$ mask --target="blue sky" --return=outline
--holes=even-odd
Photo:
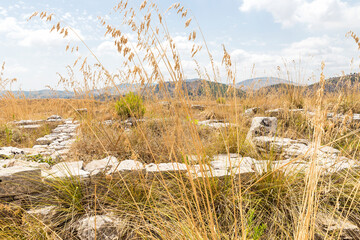
[[[344,36],[350,29],[360,35],[360,2],[353,0],[233,0],[183,0],[182,4],[191,11],[191,15],[195,16],[205,37],[216,64],[221,68],[222,52],[223,43],[236,64],[236,80],[241,81],[252,77],[277,76],[286,78],[288,69],[293,81],[304,83],[315,82],[319,77],[321,61],[325,61],[325,75],[329,77],[359,71],[359,52],[353,40]],[[65,52],[65,47],[69,41],[80,45],[79,41],[75,36],[65,39],[55,33],[48,33],[51,26],[38,20],[25,21],[35,11],[46,11],[54,13],[77,31],[110,71],[115,72],[120,68],[121,59],[116,53],[111,39],[104,38],[104,28],[100,26],[97,16],[106,17],[115,23],[119,22],[116,15],[110,13],[117,1],[65,0],[50,1],[46,0],[30,0],[26,1],[0,0],[0,62],[5,62],[5,76],[19,79],[11,88],[20,88],[26,90],[42,89],[46,87],[59,88],[57,72],[66,75],[66,66],[73,63],[77,56]],[[167,24],[171,33],[180,49],[180,53],[190,48],[183,26],[175,16],[167,14]],[[197,77],[194,62],[184,57],[183,61],[184,71],[187,78]],[[202,66],[209,67],[209,60],[203,52],[197,59]],[[174,1],[156,1],[160,8],[165,11]],[[80,54],[86,56],[90,55],[85,49],[81,49]],[[142,1],[131,0],[133,5],[140,5]],[[220,70],[222,81],[226,81],[223,70]]]

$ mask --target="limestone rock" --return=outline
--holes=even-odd
[[[14,147],[1,147],[0,150],[0,158],[7,158],[11,157],[15,155],[22,155],[28,153],[28,151],[26,151],[26,150]]]
[[[90,172],[90,175],[97,175],[101,173],[109,170],[115,168],[118,164],[119,166],[119,162],[116,157],[110,156],[100,160],[94,160],[89,163],[85,166],[84,170]]]
[[[247,135],[247,139],[250,140],[254,137],[263,136],[274,136],[276,132],[277,124],[277,118],[273,117],[254,117],[249,131]]]
[[[61,116],[57,115],[53,115],[47,118],[47,120],[48,122],[52,122],[61,121],[63,120]]]
[[[33,124],[31,125],[27,125],[19,126],[19,128],[23,129],[27,129],[32,130],[37,129],[41,127],[41,125],[37,124]]]
[[[45,206],[45,207],[33,209],[27,211],[28,214],[35,217],[40,220],[47,225],[51,225],[52,223],[52,221],[56,214],[56,206]]]
[[[284,109],[280,108],[276,109],[274,109],[265,111],[265,115],[266,114],[272,117],[281,117],[284,113],[285,112]]]
[[[166,172],[170,173],[179,172],[187,172],[187,168],[186,164],[182,163],[173,162],[171,163],[162,163],[156,164],[152,163],[145,166],[145,168],[148,173],[161,172]]]
[[[202,111],[206,110],[205,109],[205,106],[201,105],[191,105],[191,109]]]
[[[74,162],[61,162],[57,164],[56,164],[48,171],[43,171],[42,174],[43,177],[51,179],[52,178],[57,178],[76,177],[87,178],[91,174],[88,172],[83,170],[83,161],[76,161]]]
[[[81,219],[75,224],[77,230],[77,234],[80,240],[95,240],[95,230],[96,232],[96,240],[107,240],[120,239],[118,231],[123,227],[123,223],[117,219],[114,218],[107,215],[98,215],[96,216],[92,216]]]
[[[0,197],[5,196],[17,195],[28,194],[35,191],[41,184],[41,170],[29,167],[17,166],[12,167],[4,168],[0,168]]]
[[[360,235],[360,232],[356,225],[345,219],[336,218],[332,216],[330,215],[332,214],[321,213],[317,213],[316,216],[316,220],[320,226],[324,228],[324,231],[328,232],[328,236],[330,236],[335,233],[336,234],[340,234],[339,238],[336,239],[358,239]]]
[[[260,108],[256,107],[252,108],[246,109],[244,115],[250,117],[254,116],[255,114],[259,112]]]

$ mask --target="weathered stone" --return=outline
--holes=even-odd
[[[191,105],[191,109],[202,111],[206,110],[205,109],[205,106],[201,105]]]
[[[45,207],[33,209],[27,211],[28,214],[35,217],[40,220],[45,224],[49,226],[50,226],[53,224],[56,213],[56,206],[47,206]]]
[[[292,113],[304,113],[305,110],[303,109],[289,109],[289,112]]]
[[[90,172],[90,176],[91,174],[92,176],[100,174],[100,173],[109,171],[109,170],[114,168],[119,165],[119,161],[115,157],[111,156],[109,156],[105,158],[100,160],[94,160],[89,163],[85,166],[84,170]]]
[[[87,178],[91,174],[88,172],[83,170],[83,161],[77,161],[73,162],[63,162],[56,164],[48,171],[42,171],[42,176],[46,178],[57,178],[76,177]]]
[[[7,158],[11,157],[15,155],[22,155],[28,153],[28,151],[26,150],[14,147],[1,147],[0,150],[0,158]]]
[[[82,240],[108,240],[119,239],[119,230],[124,227],[123,223],[118,219],[116,219],[107,215],[98,215],[96,216],[92,216],[81,219],[75,224],[77,232],[77,236]]]
[[[277,124],[277,119],[274,117],[254,117],[249,131],[247,135],[247,140],[251,140],[253,137],[264,136],[274,136],[276,132]]]
[[[260,108],[256,107],[252,108],[246,109],[244,115],[248,117],[252,117],[253,116],[260,111]]]
[[[4,168],[0,168],[0,197],[6,196],[17,195],[29,194],[37,190],[41,182],[41,170],[29,167],[17,166],[12,167]]]
[[[278,109],[274,109],[265,111],[265,115],[266,114],[272,117],[279,117],[283,115],[285,111],[283,110],[285,109],[279,108]]]
[[[179,163],[174,162],[170,163],[161,163],[157,164],[151,163],[152,164],[145,165],[145,168],[148,173],[163,172],[173,173],[176,172],[187,172],[187,168],[186,164],[182,163]]]
[[[49,117],[48,116],[47,121],[62,121],[62,117],[58,115],[53,115]]]
[[[360,232],[357,226],[349,221],[349,220],[337,218],[333,216],[330,214],[324,213],[320,213],[320,212],[316,214],[316,220],[318,224],[322,227],[329,237],[333,234],[339,234],[339,237],[336,239],[359,239],[360,233]]]
[[[51,166],[47,163],[41,163],[33,161],[27,161],[19,159],[13,159],[12,161],[8,163],[6,167],[26,167],[40,169],[49,169],[50,167]]]
[[[13,124],[21,126],[28,125],[38,125],[45,122],[44,120],[22,120],[18,121],[14,121]]]
[[[27,125],[19,126],[19,128],[23,129],[27,129],[32,130],[37,129],[41,127],[42,126],[38,124],[34,124],[32,125]]]
[[[116,171],[121,172],[138,171],[142,171],[146,168],[144,166],[141,162],[134,160],[122,160],[119,165],[109,171],[109,175],[110,174]]]
[[[200,126],[205,126],[216,129],[232,126],[233,126],[233,124],[227,123],[222,122],[217,120],[206,120],[202,121],[199,121],[197,124]]]

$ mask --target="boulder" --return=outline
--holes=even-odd
[[[273,117],[255,117],[252,119],[252,123],[249,131],[247,135],[247,140],[250,140],[255,137],[262,136],[274,136],[276,132],[277,126],[277,118]]]

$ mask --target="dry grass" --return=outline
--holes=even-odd
[[[145,121],[140,121],[128,130],[115,113],[115,103],[110,101],[82,100],[35,100],[4,98],[0,100],[1,123],[22,119],[42,119],[52,114],[58,114],[64,117],[77,117],[81,122],[79,135],[71,151],[73,159],[88,162],[111,154],[122,160],[130,158],[146,163],[159,162],[188,162],[188,155],[199,156],[198,162],[204,169],[213,155],[221,153],[235,153],[269,161],[278,158],[271,153],[260,153],[246,143],[245,139],[251,120],[241,115],[247,107],[260,107],[259,117],[267,109],[284,108],[284,113],[279,118],[278,136],[309,139],[317,149],[322,144],[330,144],[340,149],[344,156],[357,159],[359,138],[355,127],[345,123],[334,124],[324,118],[326,112],[333,111],[351,114],[358,109],[357,101],[359,92],[346,96],[327,96],[323,95],[324,85],[320,88],[318,93],[308,96],[291,88],[284,92],[249,93],[242,97],[235,96],[235,91],[229,86],[225,104],[218,104],[211,95],[201,99],[191,99],[181,86],[184,79],[180,55],[167,28],[164,16],[154,3],[145,1],[134,10],[127,2],[121,1],[114,9],[123,19],[123,25],[118,27],[111,26],[106,19],[99,18],[106,31],[105,35],[112,37],[124,59],[122,72],[111,74],[85,43],[84,47],[94,56],[93,60],[78,58],[69,72],[78,70],[85,77],[81,83],[71,77],[61,76],[60,83],[79,91],[85,92],[100,82],[115,88],[121,82],[133,82],[149,89],[154,82],[162,84],[170,79],[176,85],[172,98],[166,89],[162,89],[162,101],[167,101],[171,104],[165,107],[159,104],[160,100],[155,96],[147,96]],[[337,239],[338,232],[327,232],[317,223],[316,213],[322,212],[349,219],[360,227],[359,171],[342,172],[329,177],[321,177],[316,170],[317,161],[313,156],[310,169],[305,175],[295,172],[287,175],[273,169],[244,178],[230,176],[222,179],[212,178],[193,178],[177,173],[170,179],[165,174],[155,177],[133,174],[128,176],[116,175],[83,184],[77,178],[61,179],[48,184],[48,190],[36,204],[23,208],[53,204],[58,209],[51,226],[45,226],[28,219],[23,209],[17,210],[1,209],[0,236],[6,239],[77,239],[74,224],[81,216],[107,213],[111,212],[119,217],[123,223],[119,225],[120,239]],[[196,37],[202,35],[188,15],[187,10],[178,3],[167,10],[176,13],[189,35],[189,41],[195,45],[187,57],[194,61],[202,46],[209,57],[210,69],[203,70],[200,65],[197,70],[199,77],[215,81],[222,81],[205,41],[201,44]],[[72,28],[62,23],[52,22],[56,16],[43,12],[32,15],[54,23],[53,29],[66,37]],[[224,46],[223,66],[227,74],[227,83],[236,83],[236,70]],[[199,120],[217,119],[234,125],[216,130],[199,125]],[[287,110],[299,107],[316,112],[316,117],[311,119],[299,114],[292,114]],[[135,47],[120,30],[124,26],[138,36]],[[87,116],[77,116],[74,109],[87,107]],[[203,111],[193,110],[190,105],[202,104],[207,108]],[[79,47],[67,45],[66,51],[77,52]],[[116,122],[111,127],[102,123],[109,118]],[[323,75],[319,78],[322,84],[325,79]]]

